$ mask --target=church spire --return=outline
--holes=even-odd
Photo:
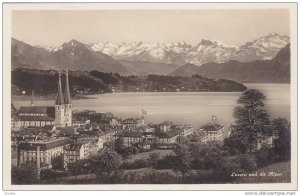
[[[56,105],[60,105],[64,104],[62,89],[61,80],[61,73],[59,70],[59,76],[58,87],[58,91],[57,98],[55,104]]]
[[[69,87],[68,72],[68,70],[66,70],[66,84],[65,88],[64,103],[66,104],[70,104],[71,103],[71,99]]]

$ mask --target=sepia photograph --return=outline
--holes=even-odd
[[[56,3],[48,4],[4,3],[3,8],[3,124],[3,178],[4,188],[8,190],[119,190],[123,189],[140,190],[232,190],[271,189],[297,190],[297,3],[180,3],[96,3],[88,4]]]

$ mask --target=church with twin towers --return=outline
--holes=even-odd
[[[62,84],[62,75],[60,69],[58,72],[58,86],[57,95],[54,106],[35,106],[34,101],[33,102],[34,97],[32,96],[31,106],[21,106],[17,114],[17,118],[14,122],[13,127],[17,125],[17,127],[43,127],[46,125],[53,125],[56,127],[72,127],[72,107],[70,91],[69,85],[69,81],[68,70],[65,71],[65,80],[64,91]]]
[[[61,71],[59,71],[58,88],[57,98],[55,102],[55,120],[54,125],[57,127],[68,127],[72,126],[72,108],[70,92],[69,87],[68,70],[66,70],[66,80],[64,93],[63,95],[61,80]]]

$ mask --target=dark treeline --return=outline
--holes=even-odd
[[[117,92],[160,92],[191,91],[191,92],[198,91],[242,91],[246,89],[244,85],[233,81],[222,79],[217,80],[204,77],[199,75],[195,75],[191,77],[175,76],[152,75],[142,76],[122,76],[116,73],[104,73],[97,71],[93,71],[89,72],[85,71],[70,71],[69,76],[70,84],[73,95],[79,92],[88,93],[106,93],[114,91]],[[12,71],[12,93],[17,95],[21,91],[25,91],[30,92],[34,90],[36,94],[45,95],[56,93],[57,89],[58,74],[56,70],[49,70],[27,69],[18,68]],[[63,73],[62,81],[64,85],[64,72]]]

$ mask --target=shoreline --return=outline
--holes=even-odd
[[[16,101],[31,101],[31,95],[12,95],[11,98],[11,100]],[[37,96],[34,96],[34,101],[49,100],[54,100],[56,99],[56,95],[52,95],[42,96],[35,95]],[[77,100],[90,99],[98,99],[95,97],[90,97],[90,95],[74,95],[76,96],[72,97],[73,100]],[[94,94],[92,95],[96,95],[98,94]]]

